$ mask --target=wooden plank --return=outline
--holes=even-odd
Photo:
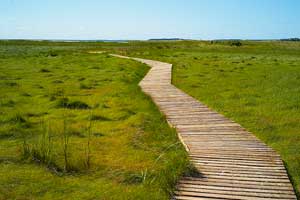
[[[295,195],[281,194],[261,193],[254,192],[238,191],[233,191],[209,189],[200,188],[202,189],[186,188],[180,188],[179,192],[175,193],[178,195],[179,194],[197,196],[201,196],[204,194],[208,197],[212,197],[212,195],[217,196],[223,198],[230,198],[234,197],[234,199],[282,199],[280,200],[287,199],[295,199],[294,196]]]
[[[175,192],[176,195],[186,196],[199,197],[205,197],[216,198],[214,197],[227,199],[240,200],[265,200],[278,199],[282,200],[287,199],[294,199],[292,198],[267,198],[263,197],[263,198],[255,196],[246,196],[231,194],[220,194],[220,191],[218,194],[216,191],[213,193],[205,192],[207,193],[202,192],[198,192],[180,191],[180,190]]]
[[[270,172],[269,174],[264,172],[262,173],[257,172],[253,173],[252,171],[248,172],[239,171],[239,172],[231,170],[226,170],[222,169],[216,170],[211,169],[201,170],[203,176],[208,177],[210,176],[208,175],[219,175],[231,177],[241,177],[260,178],[270,178],[283,179],[287,179],[287,175],[282,172],[275,174],[277,173]]]
[[[198,182],[200,181],[186,180],[180,180],[177,185],[184,184],[202,185],[211,186],[217,186],[233,188],[255,189],[260,189],[267,192],[282,191],[282,193],[292,193],[294,192],[292,188],[290,187],[285,186],[263,185],[256,185],[244,183],[241,183],[218,181],[211,179],[213,180],[208,181],[204,181]]]
[[[293,195],[293,193],[290,189],[290,191],[269,190],[267,190],[260,188],[252,188],[236,187],[217,185],[201,185],[190,183],[181,183],[177,185],[178,189],[183,188],[189,188],[210,189],[217,190],[232,191],[236,191],[251,192],[269,194],[280,194]]]

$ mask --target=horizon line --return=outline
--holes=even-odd
[[[159,40],[180,41],[178,40],[195,41],[207,41],[226,40],[232,40],[251,41],[255,41],[274,40],[279,40],[296,39],[300,39],[300,37],[294,37],[274,38],[263,38],[257,39],[243,38],[225,38],[205,39],[188,38],[170,37],[163,37],[162,38],[158,38],[138,39],[63,39],[43,38],[0,38],[1,41],[6,40],[17,41],[15,40],[32,41],[144,41]]]

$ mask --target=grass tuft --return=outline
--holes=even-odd
[[[51,71],[45,68],[41,68],[43,69],[40,69],[40,72],[44,73],[48,73],[51,72]]]
[[[16,114],[8,120],[8,122],[15,123],[26,123],[27,122],[25,118],[22,116],[20,116],[22,115],[18,113]]]
[[[92,89],[94,87],[90,86],[89,86],[83,83],[80,83],[80,89]]]
[[[91,107],[87,104],[84,102],[78,100],[74,101],[71,101],[67,98],[59,98],[61,99],[57,100],[56,104],[56,108],[60,108],[75,109],[90,109]]]
[[[110,119],[110,118],[99,115],[91,115],[90,117],[89,115],[89,120],[96,121],[112,121],[112,119]]]

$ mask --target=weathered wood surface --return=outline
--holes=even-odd
[[[296,199],[296,197],[281,158],[273,149],[267,146],[238,124],[226,118],[180,90],[171,84],[171,75],[172,65],[167,63],[137,58],[130,58],[146,64],[152,68],[139,84],[144,92],[151,96],[160,109],[166,116],[169,123],[176,128],[180,139],[188,151],[191,160],[199,171],[199,174],[194,177],[183,177],[179,182],[173,199],[186,200],[211,199],[239,199],[248,200],[271,199]],[[123,58],[129,58],[123,56],[113,55]]]

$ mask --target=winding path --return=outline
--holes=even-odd
[[[199,171],[199,174],[192,177],[183,177],[179,182],[173,199],[187,200],[210,199],[240,199],[245,200],[276,199],[280,200],[289,199],[296,199],[296,197],[281,158],[274,150],[264,144],[238,124],[230,120],[219,114],[177,88],[171,84],[171,77],[172,65],[167,63],[156,61],[137,58],[129,58],[149,65],[152,68],[139,84],[144,92],[151,96],[154,102],[158,105],[160,109],[166,116],[169,123],[177,129],[178,135],[189,154],[191,160]],[[111,54],[114,56],[125,58],[129,57]]]

